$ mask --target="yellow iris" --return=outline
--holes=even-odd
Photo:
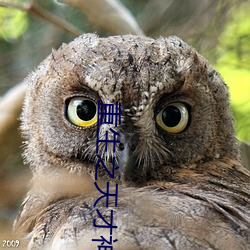
[[[171,103],[160,111],[156,118],[156,121],[159,126],[165,130],[170,133],[179,133],[183,131],[187,126],[189,118],[189,114],[186,105],[182,103]]]
[[[97,121],[97,106],[96,102],[90,99],[83,97],[74,97],[69,101],[66,112],[67,114],[68,120],[73,124],[80,127],[88,127],[94,125]]]

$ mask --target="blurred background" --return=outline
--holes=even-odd
[[[42,60],[48,56],[53,48],[57,49],[63,42],[67,43],[82,33],[94,32],[101,36],[121,34],[136,34],[154,37],[176,35],[194,47],[201,54],[221,73],[230,89],[232,110],[235,115],[237,136],[241,141],[250,142],[250,6],[250,1],[244,0],[184,0],[73,0],[62,0],[58,1],[46,0],[0,0],[0,235],[1,245],[3,239],[10,239],[10,229],[23,197],[27,190],[30,177],[28,166],[23,165],[21,156],[22,146],[20,134],[18,129],[19,123],[18,119],[21,110],[25,88],[22,81]],[[249,147],[245,143],[242,148],[247,166],[250,153]]]

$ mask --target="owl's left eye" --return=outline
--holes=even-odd
[[[182,103],[171,103],[160,111],[156,117],[156,121],[159,126],[165,130],[170,133],[174,133],[175,134],[184,131],[188,124],[189,118],[189,113],[186,105]]]
[[[80,97],[75,97],[70,99],[66,107],[66,115],[68,120],[73,124],[77,126],[84,127],[88,127],[95,124],[97,121],[97,106],[96,102],[88,98]]]

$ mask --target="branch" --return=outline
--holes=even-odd
[[[16,3],[11,3],[3,1],[0,1],[0,6],[3,7],[13,8],[25,11],[28,11],[29,7],[29,5],[20,4]]]
[[[0,146],[3,142],[3,145],[7,140],[5,142],[5,138],[6,136],[8,140],[8,135],[7,136],[6,131],[13,127],[15,130],[16,128],[16,124],[18,123],[17,118],[19,117],[23,103],[24,96],[26,91],[26,86],[24,83],[20,83],[15,86],[8,91],[0,100]]]
[[[78,36],[82,34],[82,32],[78,29],[69,23],[63,20],[57,16],[47,11],[37,4],[35,4],[35,1],[31,0],[30,0],[29,4],[24,4],[12,3],[8,2],[0,1],[0,6],[4,7],[13,8],[25,11],[30,14],[41,18],[68,32],[69,32],[75,36]]]
[[[97,25],[107,31],[111,34],[131,34],[142,35],[144,34],[142,30],[139,26],[136,20],[129,10],[122,4],[116,0],[58,0],[58,2],[71,5],[75,7],[84,13],[89,18],[91,22]]]

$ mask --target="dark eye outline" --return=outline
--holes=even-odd
[[[98,107],[96,101],[93,100],[89,98],[77,96],[75,97],[73,97],[66,101],[65,114],[66,117],[69,122],[74,125],[80,127],[89,127],[95,125],[97,122],[97,111]],[[82,101],[85,100],[90,101],[95,104],[96,108],[96,112],[93,118],[87,121],[82,120],[78,115],[77,112],[77,106],[79,105],[76,105],[78,101]]]
[[[185,130],[189,123],[190,116],[187,105],[183,104],[185,103],[177,102],[173,102],[175,103],[171,103],[166,106],[157,114],[156,119],[157,124],[166,131],[170,133],[175,134],[183,132]],[[180,121],[177,125],[172,127],[168,126],[163,122],[162,118],[162,114],[167,107],[169,107],[170,106],[174,106],[178,108],[181,114],[181,117]]]

